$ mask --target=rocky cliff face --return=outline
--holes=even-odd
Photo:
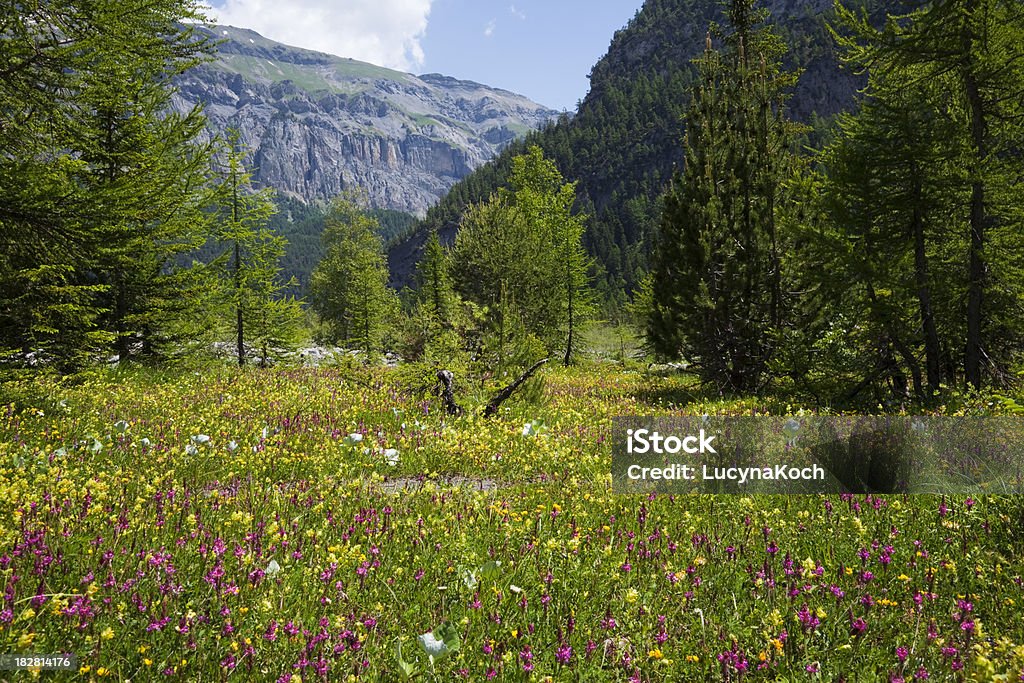
[[[326,199],[352,188],[365,188],[373,205],[422,215],[450,186],[498,153],[508,142],[549,121],[557,113],[514,93],[435,74],[415,76],[340,57],[281,45],[246,29],[218,26],[207,31],[221,40],[216,61],[189,72],[179,81],[174,106],[182,111],[202,102],[213,134],[236,127],[255,167],[254,182],[305,200]]]

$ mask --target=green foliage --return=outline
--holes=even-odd
[[[524,321],[522,310],[518,305],[507,283],[503,283],[496,303],[488,309],[487,321],[483,329],[478,357],[483,374],[488,377],[495,377],[500,381],[508,378],[511,373],[526,367],[534,360],[544,356],[546,350],[541,340],[529,330]]]
[[[266,365],[272,357],[296,347],[301,338],[302,312],[295,298],[281,298],[281,290],[289,284],[282,282],[280,261],[285,252],[287,241],[272,231],[267,222],[275,210],[269,191],[254,192],[250,185],[250,176],[244,169],[245,152],[238,149],[238,133],[230,132],[223,173],[223,180],[215,192],[219,203],[217,241],[222,251],[213,263],[221,282],[221,301],[225,304],[239,365],[244,365],[251,346],[257,349],[261,365]]]
[[[650,267],[649,258],[658,234],[661,216],[660,197],[685,158],[680,143],[686,130],[686,117],[695,71],[691,60],[702,52],[704,29],[721,16],[720,3],[691,0],[648,0],[626,27],[616,32],[607,53],[590,72],[590,92],[580,103],[576,112],[510,146],[499,156],[456,184],[440,202],[431,208],[412,241],[423,240],[432,229],[450,239],[469,207],[484,201],[510,182],[511,162],[531,145],[538,145],[570,181],[576,181],[579,207],[589,216],[583,245],[597,263],[591,271],[597,293],[610,310],[624,306]],[[815,147],[828,132],[833,115],[852,106],[862,78],[841,71],[824,19],[831,13],[819,11],[820,5],[802,3],[775,17],[788,49],[783,57],[787,70],[807,73],[795,86],[790,115],[815,127],[801,135],[803,144]],[[873,21],[884,20],[885,11],[921,5],[921,0],[869,0],[863,3]]]
[[[380,348],[398,310],[397,295],[387,287],[387,271],[376,221],[358,206],[354,197],[342,196],[334,200],[327,215],[324,234],[325,256],[313,272],[311,286],[314,307],[324,325],[326,338],[333,342],[353,345],[369,353]]]
[[[417,303],[424,311],[431,325],[438,328],[442,327],[454,314],[454,308],[457,304],[457,296],[454,291],[451,279],[449,258],[435,233],[429,237],[418,271]]]
[[[273,232],[286,240],[285,251],[280,260],[281,270],[281,279],[287,284],[282,291],[285,295],[301,298],[308,294],[310,276],[317,263],[323,258],[323,246],[322,237],[325,211],[322,206],[316,203],[307,203],[295,198],[277,193],[272,197],[276,211],[269,217],[267,225]]]
[[[513,159],[512,187],[471,208],[464,217],[453,251],[453,274],[458,291],[464,298],[493,311],[492,332],[498,336],[493,345],[493,353],[501,367],[505,358],[506,343],[521,324],[523,341],[533,337],[542,342],[548,353],[564,353],[567,364],[579,344],[579,326],[594,309],[586,270],[589,264],[581,243],[584,226],[583,217],[573,213],[576,185],[564,182],[555,164],[544,157],[539,147],[531,147],[526,154]]]
[[[848,332],[859,351],[856,365],[876,367],[879,358],[889,359],[885,375],[911,376],[916,394],[921,398],[938,391],[946,369],[940,358],[942,346],[964,335],[957,303],[967,295],[961,280],[947,276],[956,270],[959,260],[952,253],[967,249],[961,238],[959,211],[965,197],[954,188],[961,171],[956,163],[958,142],[946,112],[927,106],[935,89],[944,87],[941,82],[923,83],[912,77],[872,77],[868,96],[857,114],[841,118],[837,140],[821,156],[829,177],[824,192],[834,234],[825,242],[830,273],[822,290],[834,311],[842,311],[856,327]],[[924,349],[927,363],[927,388],[918,359]]]
[[[928,398],[960,377],[977,389],[984,379],[1004,383],[1013,381],[1012,370],[1024,347],[1020,344],[1024,328],[1019,259],[1010,256],[1024,248],[1021,237],[1020,144],[1024,136],[1024,70],[1019,50],[1024,41],[1024,13],[1018,3],[969,0],[936,4],[874,29],[862,14],[840,7],[836,35],[852,67],[870,72],[869,87],[860,110],[840,123],[839,136],[822,157],[828,170],[829,211],[834,227],[830,260],[837,272],[860,284],[843,298],[848,319],[855,325],[864,365],[873,369],[865,381],[888,380],[898,394],[906,394],[906,375],[910,374],[917,396]]]
[[[699,78],[694,88],[685,146],[686,162],[683,171],[676,176],[666,197],[649,298],[648,340],[659,355],[669,358],[683,357],[697,366],[703,380],[722,389],[748,391],[758,389],[773,354],[773,343],[783,319],[781,258],[782,244],[777,225],[786,203],[784,185],[797,168],[791,145],[795,130],[783,115],[784,92],[794,79],[782,71],[776,56],[783,50],[770,28],[755,28],[766,16],[752,13],[748,2],[737,0],[728,6],[732,32],[726,36],[727,54],[713,50],[709,33],[705,55],[698,60]]]
[[[285,251],[280,260],[281,270],[280,278],[285,283],[282,293],[300,299],[305,298],[309,293],[311,273],[324,255],[324,244],[322,238],[328,206],[321,202],[307,202],[278,192],[273,194],[272,199],[276,210],[269,218],[267,224],[272,231],[286,240]],[[398,211],[383,209],[372,209],[367,212],[378,220],[378,234],[385,243],[406,232],[416,220],[415,216]],[[208,244],[194,254],[198,260],[206,262],[215,258],[218,252]]]
[[[122,356],[131,353],[158,354],[161,342],[175,337],[190,302],[177,294],[185,278],[175,258],[201,243],[205,222],[200,211],[210,149],[199,142],[204,123],[200,112],[168,113],[173,77],[208,57],[210,44],[195,37],[192,26],[203,19],[200,5],[190,0],[127,1],[92,2],[0,3],[0,28],[5,36],[0,46],[0,166],[0,240],[5,246],[0,265],[0,346],[6,353],[35,351],[71,370],[113,343]]]
[[[423,362],[433,375],[438,369],[449,369],[459,377],[468,370],[474,344],[483,321],[478,307],[465,301],[455,292],[450,272],[450,256],[440,243],[436,235],[432,235],[428,240],[423,257],[417,268],[417,284],[411,312],[404,321],[404,328],[399,334],[402,341],[401,355],[408,360]]]
[[[11,346],[6,349],[0,347],[0,352],[13,355],[20,351],[30,353],[29,365],[44,364],[54,360],[62,370],[71,370],[83,366],[96,354],[113,341],[113,335],[97,327],[100,312],[95,305],[95,298],[107,288],[98,284],[85,284],[75,273],[71,264],[42,264],[32,268],[4,269],[4,284],[11,285],[5,298],[5,320],[12,325],[11,332],[20,332],[21,338],[6,340]],[[20,341],[20,348],[15,346]]]
[[[390,209],[372,209],[368,212],[378,222],[378,234],[384,243],[388,244],[400,236],[407,233],[417,221],[416,215]]]

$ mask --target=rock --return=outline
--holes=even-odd
[[[241,143],[249,150],[254,183],[306,200],[329,199],[355,186],[366,190],[372,205],[421,215],[458,180],[497,154],[510,141],[552,120],[558,113],[511,92],[435,74],[419,77],[339,57],[278,44],[248,30],[219,26],[201,30],[226,41],[219,46],[217,60],[192,70],[179,79],[173,106],[177,112],[186,112],[197,104],[204,104],[210,134],[222,134],[229,128],[238,129]]]

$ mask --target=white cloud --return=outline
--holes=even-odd
[[[495,19],[491,19],[485,27],[483,33],[484,37],[490,38],[493,34],[497,23]]]
[[[513,4],[509,6],[509,13],[516,18],[522,20],[526,20],[526,13],[520,10]]]
[[[421,41],[426,31],[432,0],[347,0],[340,2],[329,0],[226,0],[222,7],[214,7],[211,13],[221,23],[252,29],[273,40],[292,45],[326,52],[400,70],[413,70],[425,61]]]

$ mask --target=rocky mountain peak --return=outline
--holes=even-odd
[[[328,199],[347,189],[364,188],[374,206],[422,215],[451,185],[497,154],[508,142],[552,120],[558,113],[511,92],[438,74],[417,76],[346,58],[280,44],[250,30],[226,25],[201,29],[219,42],[216,60],[191,71],[179,80],[174,106],[181,111],[203,103],[213,135],[234,127],[251,155],[255,183],[304,200]]]

